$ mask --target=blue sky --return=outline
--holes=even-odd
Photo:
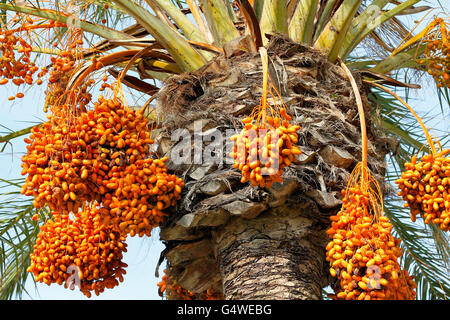
[[[165,248],[159,240],[158,230],[154,230],[151,238],[127,238],[128,250],[123,259],[128,265],[125,281],[112,290],[107,290],[98,297],[94,296],[90,299],[159,299],[156,283],[160,280],[154,276],[156,266],[160,253]],[[44,103],[44,87],[25,88],[25,99],[16,99],[13,103],[6,99],[17,92],[17,86],[1,86],[0,91],[0,125],[15,131],[29,126],[34,122],[40,122],[45,118],[45,114],[42,110]],[[410,104],[421,115],[429,113],[434,116],[429,125],[439,130],[430,131],[439,137],[450,132],[449,109],[447,105],[444,106],[444,114],[440,113],[439,103],[433,82],[421,83],[425,88],[418,90],[410,90]],[[29,295],[24,295],[23,299],[88,299],[77,290],[71,291],[55,284],[50,286],[43,284],[36,285],[30,276],[26,284]],[[13,150],[9,145],[0,156],[0,179],[12,179],[20,176],[20,159],[25,149],[25,145],[22,138],[18,138],[14,142]],[[0,128],[0,136],[7,133],[6,128]],[[163,274],[164,264],[160,269],[160,274]]]

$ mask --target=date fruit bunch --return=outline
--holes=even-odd
[[[436,82],[438,87],[450,87],[450,40],[449,42],[450,33],[448,29],[449,23],[448,18],[444,19],[437,16],[425,29],[426,32],[422,40],[424,44],[425,50],[423,57],[417,60],[420,63],[425,65],[429,74],[433,77]]]
[[[35,281],[48,284],[57,283],[66,287],[71,287],[78,285],[82,293],[89,297],[93,291],[97,296],[107,288],[113,288],[123,281],[123,275],[127,272],[123,269],[128,265],[122,262],[123,254],[126,250],[125,237],[100,222],[100,216],[98,206],[87,207],[73,218],[63,215],[56,214],[52,219],[47,220],[45,224],[41,226],[31,257],[31,263],[27,271],[33,273]]]
[[[164,274],[161,281],[157,283],[158,288],[158,292],[161,297],[165,293],[167,299],[170,300],[223,300],[224,298],[222,294],[218,292],[211,288],[204,291],[200,293],[196,293],[188,290],[184,288],[174,280],[171,276],[167,274],[167,269],[165,269]]]
[[[405,163],[405,170],[402,174],[400,179],[396,180],[399,190],[398,195],[402,197],[405,202],[405,207],[410,207],[411,219],[416,222],[416,215],[422,216],[426,224],[433,223],[437,225],[444,231],[450,231],[450,159],[448,156],[450,149],[447,149],[433,155],[429,154],[422,156],[419,160],[416,156],[412,157],[411,162]]]
[[[244,127],[239,134],[232,136],[230,140],[234,141],[233,151],[228,155],[235,160],[233,167],[239,170],[242,174],[241,182],[245,183],[249,181],[254,186],[265,187],[270,188],[274,182],[283,182],[282,176],[284,167],[289,166],[292,162],[296,161],[296,156],[301,154],[301,151],[297,145],[298,141],[297,131],[300,129],[300,125],[292,122],[292,116],[288,114],[287,107],[272,80],[269,84],[268,59],[267,49],[261,47],[259,50],[261,56],[263,73],[262,96],[259,105],[254,108],[251,115],[242,119]],[[270,104],[266,98],[269,93],[273,100]]]
[[[32,129],[30,137],[23,140],[27,143],[27,152],[22,158],[22,175],[26,175],[25,183],[21,190],[22,194],[34,197],[33,205],[39,209],[47,205],[54,212],[64,215],[78,211],[85,202],[100,201],[100,187],[97,183],[96,177],[107,168],[100,166],[99,160],[102,151],[98,148],[98,141],[87,123],[87,119],[83,119],[78,113],[74,113],[70,107],[66,105],[61,107],[60,111],[57,115],[51,114],[47,115],[48,121]]]
[[[252,116],[247,117],[242,120],[244,127],[240,133],[231,137],[234,142],[233,152],[229,155],[235,159],[233,167],[239,169],[242,174],[241,182],[244,183],[249,181],[253,186],[257,186],[270,188],[274,182],[283,182],[281,177],[284,168],[296,160],[296,156],[301,154],[301,151],[297,145],[298,139],[297,131],[300,129],[300,126],[291,122],[292,116],[288,115],[285,108],[284,108],[270,116],[265,116],[265,110],[260,110]],[[268,107],[274,111],[272,107]]]
[[[330,240],[326,247],[326,260],[330,262],[330,275],[337,279],[333,285],[335,294],[329,296],[334,299],[357,300],[411,300],[415,298],[415,284],[412,279],[399,265],[398,259],[403,253],[399,247],[400,241],[391,235],[392,225],[387,217],[382,214],[381,198],[377,194],[378,189],[370,188],[355,176],[361,166],[357,166],[353,174],[348,188],[342,192],[344,196],[341,210],[334,216],[330,218],[332,222],[331,228],[327,230]]]

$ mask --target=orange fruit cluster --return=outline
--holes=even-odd
[[[138,234],[141,238],[144,234],[150,236],[151,230],[161,223],[166,214],[163,210],[167,208],[175,205],[177,200],[181,198],[180,194],[184,185],[183,180],[174,175],[168,174],[164,163],[169,159],[165,157],[160,159],[152,159],[136,160],[136,162],[125,167],[120,173],[117,188],[104,196],[103,204],[105,208],[102,210],[104,223],[108,225],[111,224],[117,229],[132,236]]]
[[[73,88],[74,93],[68,90],[68,85],[72,77],[74,72],[79,66],[81,61],[83,61],[82,47],[83,43],[83,32],[80,30],[71,30],[66,41],[69,44],[57,55],[51,57],[51,64],[49,68],[42,68],[41,75],[49,74],[48,82],[49,82],[46,92],[46,101],[44,109],[44,113],[48,111],[48,107],[52,108],[59,108],[59,106],[63,104],[61,100],[67,98],[67,94],[75,94],[77,102],[81,110],[85,110],[85,106],[91,101],[92,95],[88,92],[88,88],[96,82],[92,79],[89,79],[81,84],[79,88]],[[57,113],[59,110],[57,109],[52,111]]]
[[[450,33],[447,29],[447,24],[445,20],[441,18],[435,18],[431,24],[432,28],[425,36],[423,39],[425,46],[424,59],[419,59],[418,62],[426,65],[428,73],[434,77],[438,87],[450,87],[450,43],[448,40],[450,36]]]
[[[176,282],[170,275],[167,275],[167,270],[164,270],[164,274],[161,281],[157,283],[158,288],[158,292],[161,297],[165,292],[168,300],[224,300],[223,294],[218,292],[211,288],[206,290],[203,292],[198,294],[183,288],[183,287]]]
[[[329,296],[334,299],[359,300],[410,300],[415,299],[415,284],[406,271],[402,271],[397,260],[402,254],[402,250],[398,247],[400,240],[393,237],[391,233],[392,226],[386,216],[376,216],[371,213],[374,200],[369,191],[364,191],[357,185],[343,191],[344,198],[342,208],[336,215],[331,217],[332,224],[327,233],[331,240],[326,247],[326,260],[330,262],[330,274],[338,279],[337,287],[334,295]]]
[[[109,190],[115,190],[118,186],[118,179],[115,166],[123,168],[128,164],[149,155],[150,132],[146,130],[147,120],[138,112],[130,110],[124,112],[120,101],[109,100],[109,107],[105,99],[100,97],[95,109],[87,112],[78,113],[73,111],[71,107],[63,106],[58,116],[49,115],[50,120],[42,125],[33,129],[29,139],[26,139],[28,152],[22,159],[22,174],[28,174],[25,185],[22,190],[25,195],[31,195],[35,197],[34,201],[35,207],[40,208],[48,204],[52,211],[63,213],[76,212],[83,204],[94,200],[101,201],[101,197]],[[130,148],[131,143],[134,147]]]
[[[22,175],[27,175],[26,179],[21,191],[25,195],[34,197],[33,205],[37,208],[41,208],[48,204],[51,210],[63,214],[77,211],[87,201],[99,200],[98,186],[93,178],[94,171],[103,169],[99,166],[97,159],[100,155],[95,137],[84,134],[80,135],[83,122],[77,117],[66,121],[66,117],[63,113],[59,116],[49,116],[49,121],[33,128],[29,137],[24,139],[27,144],[27,154],[22,157]],[[103,167],[104,170],[109,168]]]
[[[40,229],[31,258],[31,263],[27,271],[33,273],[36,281],[48,284],[57,283],[66,287],[77,285],[86,296],[90,297],[93,291],[97,296],[107,288],[113,288],[123,281],[123,275],[127,272],[123,269],[128,265],[122,262],[123,254],[126,250],[125,238],[111,228],[105,226],[101,223],[98,207],[88,208],[77,214],[73,220],[67,216],[57,215],[52,219],[48,220]]]
[[[405,170],[402,174],[400,179],[396,180],[399,190],[398,195],[406,201],[405,206],[410,208],[411,218],[414,222],[418,213],[422,216],[426,224],[433,223],[437,225],[444,231],[450,231],[450,158],[446,156],[450,153],[450,149],[442,151],[434,156],[431,154],[424,155],[419,162],[415,155],[410,162],[405,164]]]
[[[94,117],[93,121],[96,125],[97,140],[101,151],[98,161],[108,167],[104,175],[100,174],[96,178],[103,204],[102,215],[106,224],[112,224],[121,231],[132,235],[149,235],[152,229],[160,223],[165,215],[162,210],[174,205],[181,198],[180,194],[184,184],[182,179],[167,173],[168,169],[164,166],[168,158],[154,159],[150,158],[150,150],[149,145],[153,143],[148,125],[148,120],[144,118],[143,113],[124,107],[118,99],[104,99],[101,95],[92,113],[88,112],[88,119],[90,114]]]
[[[30,38],[30,31],[38,29],[47,30],[64,25],[53,20],[48,23],[36,24],[35,26],[33,20],[26,15],[19,28],[0,28],[0,50],[2,58],[0,61],[0,85],[4,85],[11,80],[17,86],[24,84],[32,85],[34,81],[33,77],[39,69],[31,59],[32,45],[25,40],[27,36]],[[23,93],[19,92],[14,96],[7,98],[11,100],[24,97]],[[46,72],[39,72],[37,83],[42,84],[41,78]],[[18,16],[13,21],[18,21]]]
[[[10,31],[0,28],[0,49],[2,58],[0,61],[0,77],[2,77],[0,84],[3,85],[7,83],[11,80],[15,85],[19,86],[24,83],[31,84],[33,83],[33,75],[39,69],[34,63],[30,61],[30,57],[32,49],[31,45],[26,42],[22,37],[15,35],[13,30]],[[20,56],[16,57],[16,47],[20,47],[17,51]],[[11,96],[8,100],[14,100],[15,96]],[[23,93],[15,97],[23,97]]]
[[[30,139],[25,140],[28,144],[28,152],[22,159],[22,174],[28,174],[22,193],[34,196],[34,204],[38,209],[48,204],[53,211],[65,214],[76,212],[87,202],[97,201],[102,204],[101,214],[106,224],[111,224],[120,231],[132,235],[148,235],[153,227],[159,224],[164,216],[163,210],[175,204],[179,200],[184,183],[182,179],[168,173],[164,163],[168,158],[152,159],[149,145],[153,143],[147,120],[140,111],[125,108],[120,99],[106,99],[100,96],[93,109],[72,115],[68,108],[62,110],[60,116],[48,116],[52,119],[40,127],[34,128]]]
[[[242,173],[241,183],[250,181],[252,185],[257,186],[270,188],[274,182],[283,182],[281,177],[284,167],[288,166],[295,161],[297,155],[301,155],[301,150],[295,145],[298,141],[298,136],[296,132],[300,129],[299,125],[290,123],[292,117],[288,115],[285,108],[280,109],[281,118],[278,114],[273,117],[269,116],[255,119],[251,116],[243,119],[244,127],[240,133],[231,137],[231,140],[235,141],[233,151],[229,155],[235,159],[234,168],[238,168]]]

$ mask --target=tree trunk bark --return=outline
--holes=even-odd
[[[322,225],[307,212],[308,208],[301,210],[302,204],[291,203],[281,207],[271,208],[254,219],[248,219],[237,217],[232,219],[224,226],[213,233],[213,241],[222,279],[224,298],[232,300],[315,300],[322,299],[321,288],[327,284],[327,274],[325,268],[325,254],[324,247],[327,240]],[[288,214],[280,217],[280,213]]]

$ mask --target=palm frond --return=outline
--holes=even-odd
[[[113,0],[121,9],[125,11],[147,30],[150,35],[169,52],[182,70],[187,71],[195,70],[203,66],[205,62],[204,58],[192,47],[180,33],[166,25],[165,23],[143,7],[131,0]]]
[[[291,20],[290,22],[288,31],[291,38],[295,41],[311,44],[314,30],[314,20],[317,12],[318,6],[318,0],[309,0],[307,1],[299,1],[296,6]]]
[[[3,145],[0,150],[0,152],[3,152],[6,147],[11,141],[12,140],[16,138],[21,137],[30,133],[32,128],[36,126],[34,125],[23,129],[11,132],[5,135],[0,136],[0,144],[4,144]]]
[[[440,108],[442,113],[444,113],[444,103],[445,105],[445,102],[450,109],[450,97],[449,88],[445,87],[439,87],[441,88],[437,88],[437,93],[440,104]]]
[[[341,3],[340,7],[336,11],[319,36],[314,44],[315,47],[321,50],[327,51],[329,56],[330,61],[335,62],[339,54],[339,51],[345,40],[354,18],[363,0],[349,0]]]
[[[58,11],[45,8],[45,9],[34,8],[30,7],[5,4],[0,3],[0,9],[12,12],[16,12],[26,14],[64,23],[68,22],[70,18],[70,15],[57,13]],[[130,36],[114,29],[101,25],[83,20],[79,20],[79,27],[84,30],[90,33],[106,39],[123,39],[130,38]]]
[[[44,210],[38,211],[33,207],[32,200],[24,198],[20,193],[20,189],[24,179],[5,180],[0,179],[0,281],[0,299],[21,298],[26,291],[24,286],[29,274],[26,270],[30,263],[30,257],[39,229],[38,223],[32,220],[32,216],[38,212],[42,217],[48,213]]]
[[[226,42],[236,39],[240,35],[234,24],[232,19],[229,14],[225,4],[222,0],[200,0],[199,2],[201,3],[203,12],[212,34],[214,38],[214,43],[219,46],[221,46]]]

